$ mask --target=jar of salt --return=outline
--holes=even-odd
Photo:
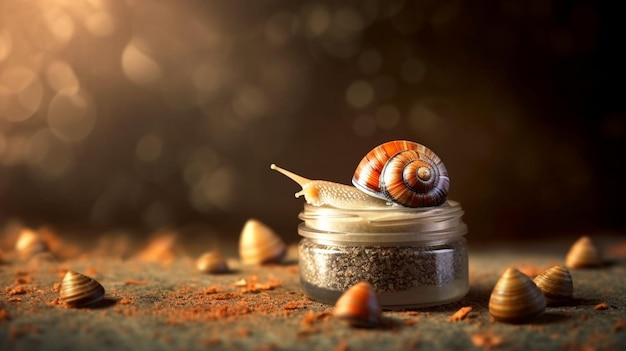
[[[448,201],[441,206],[421,209],[398,207],[386,209],[340,209],[328,206],[313,206],[306,203],[299,217],[303,222],[298,226],[298,233],[303,237],[299,244],[299,268],[302,288],[310,298],[332,305],[346,289],[365,279],[375,288],[382,308],[412,308],[445,304],[461,299],[468,291],[468,257],[467,244],[464,236],[467,232],[467,227],[462,220],[463,210],[458,202]]]

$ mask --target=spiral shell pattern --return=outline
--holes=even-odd
[[[94,304],[102,300],[105,294],[105,289],[99,282],[89,277],[79,273],[71,271],[68,271],[62,281],[59,296],[60,301],[71,307],[82,307]]]
[[[376,197],[388,200],[407,207],[428,207],[441,205],[446,201],[450,182],[446,168],[442,161],[433,151],[422,145],[411,141],[391,141],[380,145],[373,149],[361,160],[356,169],[352,181],[355,186],[364,192]]]

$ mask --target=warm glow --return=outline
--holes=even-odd
[[[121,61],[123,70],[127,78],[137,85],[148,85],[158,82],[163,73],[159,63],[142,51],[131,41],[124,50],[122,54]]]
[[[235,216],[260,210],[262,215],[281,217],[294,205],[292,197],[275,194],[280,185],[266,169],[272,161],[306,169],[313,176],[349,184],[353,166],[371,146],[392,138],[419,141],[439,151],[449,165],[454,196],[469,202],[464,207],[485,212],[472,222],[504,230],[517,230],[516,219],[528,224],[557,212],[566,221],[594,210],[610,218],[606,197],[620,185],[615,164],[626,134],[620,55],[613,54],[621,45],[601,6],[584,2],[528,1],[497,1],[489,5],[464,1],[309,1],[27,0],[0,0],[0,222],[8,215],[66,216],[67,223],[77,220],[112,225],[121,219],[150,227],[166,225],[193,218]],[[533,208],[536,219],[517,214],[521,208]]]

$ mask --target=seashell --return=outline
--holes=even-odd
[[[572,269],[579,268],[602,266],[602,259],[598,250],[590,238],[586,236],[581,236],[571,247],[566,256],[565,262],[565,266]]]
[[[239,243],[239,252],[241,259],[244,264],[260,264],[276,262],[280,262],[286,254],[286,246],[279,236],[270,228],[266,225],[255,219],[249,219],[245,224],[241,232]]]
[[[71,307],[82,307],[94,304],[100,301],[104,298],[105,290],[101,284],[95,280],[82,274],[71,271],[68,271],[62,280],[60,291],[60,301]]]
[[[501,276],[495,286],[491,294],[489,302],[489,310],[492,316],[495,320],[509,323],[522,323],[536,318],[543,314],[546,308],[546,299],[541,291],[534,283],[531,279],[522,273],[516,268],[510,267]]]
[[[229,270],[226,260],[222,257],[220,253],[216,251],[212,251],[204,253],[200,256],[196,262],[196,266],[199,271],[205,273],[223,273]]]
[[[337,301],[334,308],[333,315],[337,318],[345,321],[352,326],[359,327],[372,327],[377,325],[380,321],[381,311],[377,296],[371,284],[365,281],[362,281],[352,286],[341,295]]]
[[[569,271],[565,266],[557,265],[536,276],[534,282],[543,293],[546,298],[548,305],[557,305],[570,300],[573,298],[573,283],[571,275]]]
[[[401,140],[387,142],[374,148],[361,160],[356,169],[352,181],[355,187],[372,196],[388,200],[407,207],[424,207],[437,206],[446,202],[450,181],[446,168],[441,160],[433,151],[422,145],[414,142]]]
[[[29,259],[36,254],[46,252],[48,251],[48,247],[46,243],[37,233],[30,229],[25,228],[21,230],[21,231],[16,242],[15,248],[17,252],[21,259],[25,261]]]

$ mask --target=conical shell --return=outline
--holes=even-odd
[[[100,301],[104,298],[105,290],[101,284],[95,280],[82,274],[71,271],[68,271],[65,276],[62,282],[60,292],[60,301],[71,307],[81,307],[91,305]]]
[[[16,242],[15,248],[17,252],[21,259],[25,261],[29,259],[36,254],[39,253],[48,251],[48,247],[45,241],[43,241],[39,235],[35,232],[26,228],[21,230],[21,231]]]
[[[212,273],[214,274],[227,272],[229,268],[226,261],[219,252],[215,251],[207,252],[200,256],[196,262],[196,266],[199,271],[205,273]]]
[[[594,267],[602,265],[602,261],[600,253],[590,238],[586,236],[583,236],[574,243],[567,254],[565,262],[565,266],[571,269],[590,267]]]
[[[565,266],[557,265],[538,275],[533,281],[542,292],[546,298],[548,305],[558,305],[573,299],[573,283],[571,275],[569,271]]]
[[[502,275],[496,284],[491,294],[489,302],[489,311],[495,320],[510,323],[521,323],[529,321],[542,315],[546,308],[546,300],[542,292],[529,277],[520,272],[517,268],[509,267]]]
[[[256,219],[250,219],[245,224],[240,235],[239,248],[239,252],[241,259],[244,264],[261,264],[281,261],[286,252],[286,246],[279,236],[270,228]]]
[[[364,281],[356,284],[344,292],[337,301],[333,313],[335,317],[345,321],[352,326],[359,327],[372,327],[377,325],[380,319],[381,311],[377,296],[373,288],[370,283]]]

